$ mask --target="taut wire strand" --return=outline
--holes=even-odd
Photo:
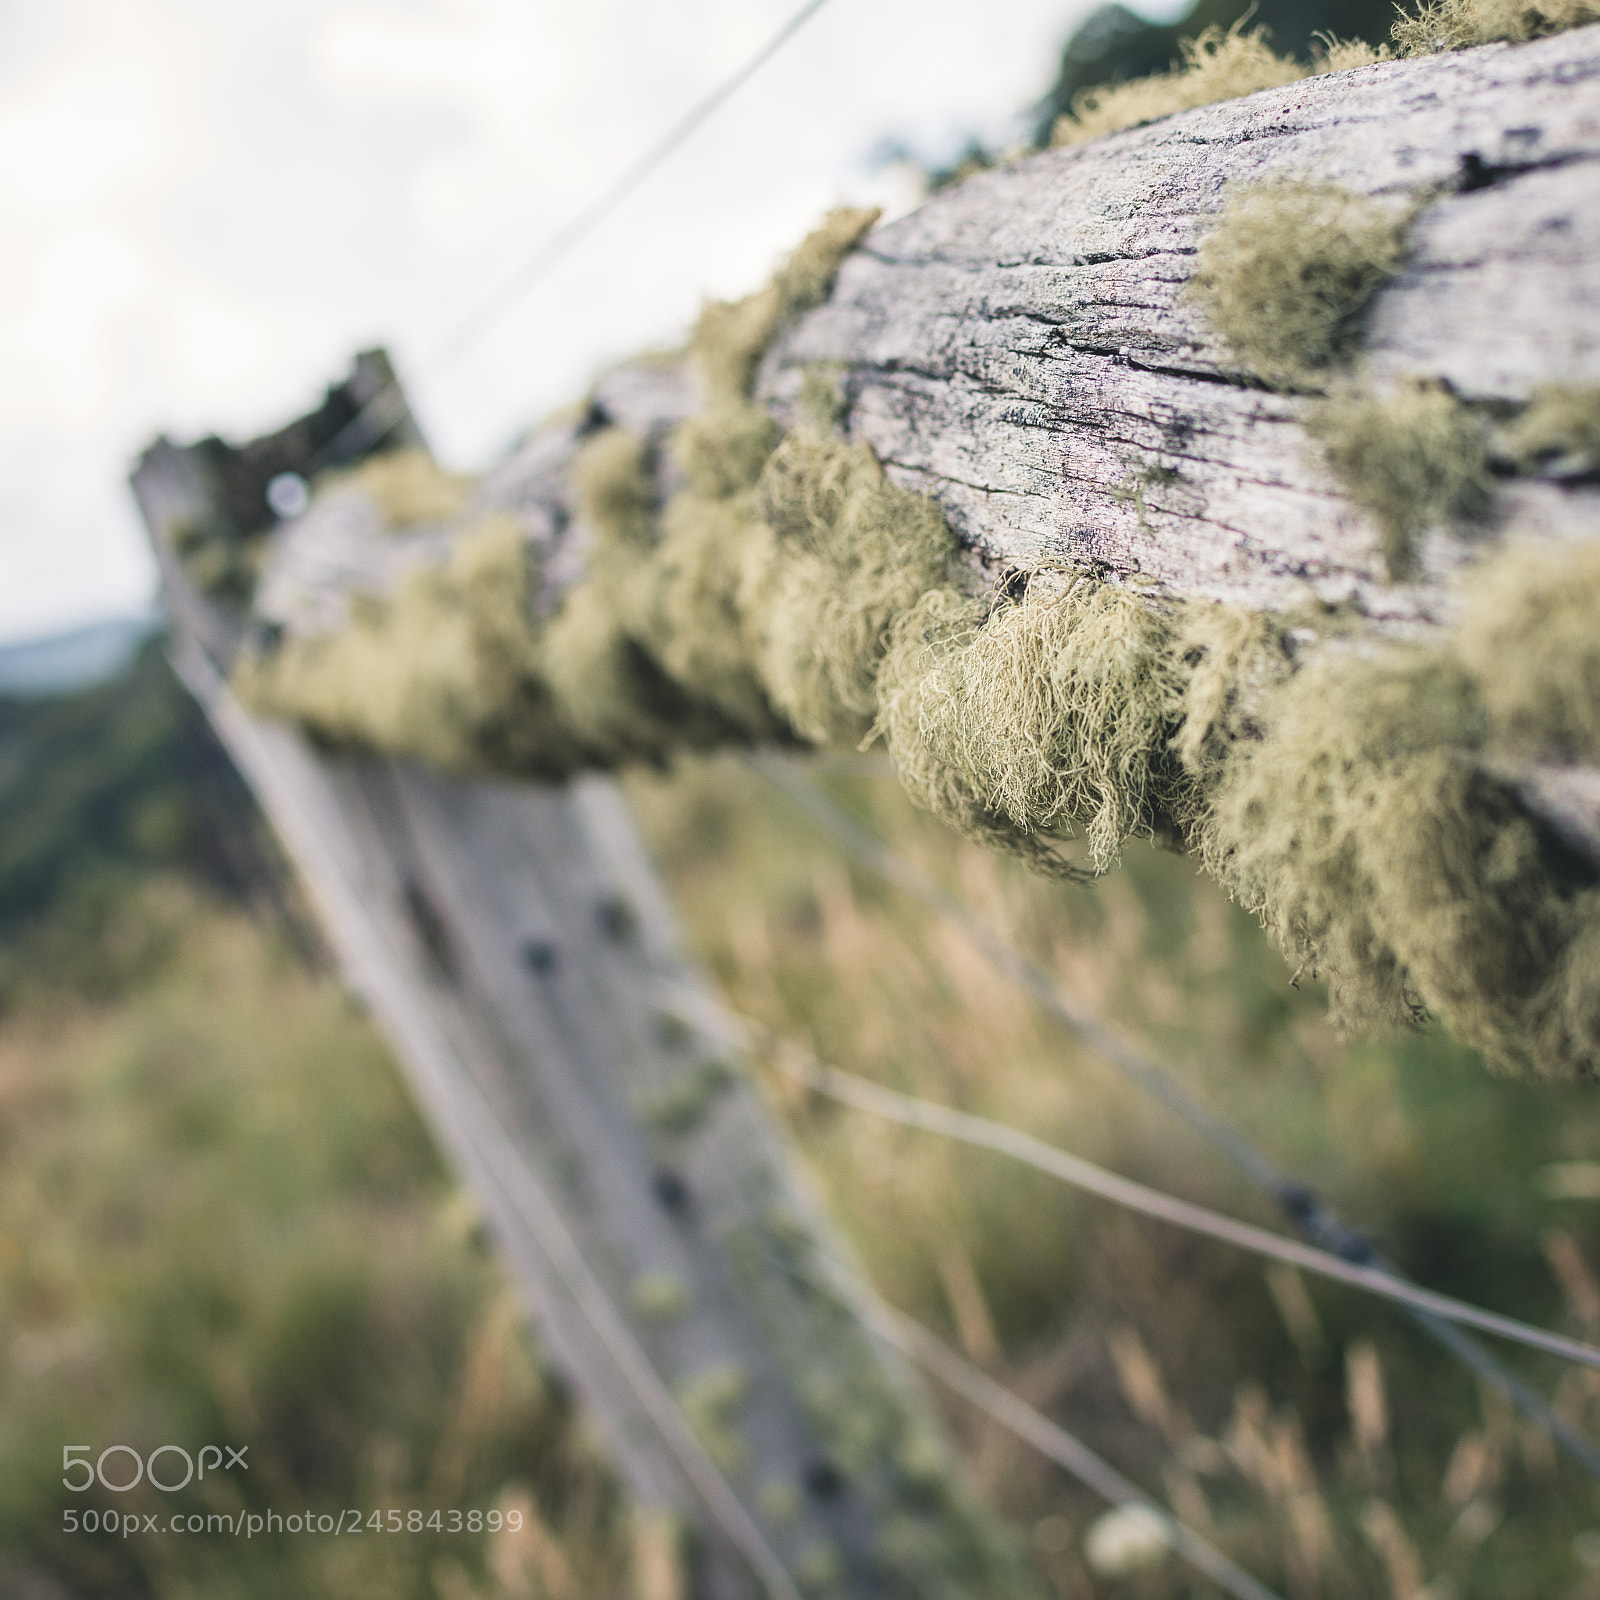
[[[885,1305],[869,1303],[866,1313],[870,1329],[886,1343],[1115,1506],[1137,1505],[1157,1520],[1171,1549],[1237,1600],[1279,1600],[1277,1594],[1170,1513],[1081,1441],[970,1363],[913,1320]]]
[[[1293,1178],[1199,1100],[1161,1066],[1067,997],[1051,974],[1008,944],[937,880],[891,848],[780,757],[755,756],[750,764],[862,866],[936,911],[960,931],[988,961],[1030,995],[1060,1026],[1180,1119],[1272,1198],[1288,1221],[1312,1243],[1349,1262],[1385,1270],[1402,1282],[1369,1239],[1350,1226],[1304,1183]],[[1506,1395],[1518,1411],[1540,1426],[1571,1459],[1600,1480],[1600,1449],[1563,1419],[1544,1398],[1461,1328],[1428,1313],[1407,1308],[1421,1328],[1464,1364]]]
[[[1354,1287],[1430,1315],[1465,1324],[1588,1367],[1600,1369],[1600,1348],[1426,1289],[1380,1267],[1362,1265],[1128,1179],[1007,1124],[896,1091],[823,1062],[750,1019],[727,1012],[729,1041],[747,1045],[755,1038],[764,1038],[776,1068],[804,1087],[862,1112],[1004,1155],[1083,1190],[1153,1218]]]
[[[573,217],[452,328],[422,360],[421,369],[432,374],[446,370],[524,295],[559,265],[627,198],[652,175],[827,4],[829,0],[806,0],[752,56],[707,94],[588,205]],[[405,402],[398,380],[376,393],[316,455],[320,466],[351,442],[372,445],[402,418]]]

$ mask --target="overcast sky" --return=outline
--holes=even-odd
[[[1001,142],[1049,84],[1060,45],[1089,0],[835,0],[573,258],[460,362],[434,373],[426,359],[463,315],[777,27],[795,0],[0,0],[0,638],[18,638],[140,605],[152,579],[123,482],[129,459],[155,432],[252,434],[305,409],[361,343],[389,344],[436,449],[454,466],[482,466],[517,427],[570,398],[604,361],[680,337],[702,296],[744,293],[832,203],[902,198],[904,179],[871,158],[889,140],[943,159],[970,134]]]

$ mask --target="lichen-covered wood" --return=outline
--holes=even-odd
[[[578,1391],[636,1502],[671,1525],[685,1589],[713,1600],[983,1595],[1031,1600],[1040,1592],[1016,1545],[967,1493],[908,1371],[871,1339],[837,1266],[844,1249],[788,1161],[779,1135],[724,1032],[704,1022],[713,1008],[616,789],[601,776],[558,788],[452,776],[374,751],[333,751],[241,707],[224,676],[250,623],[223,599],[196,588],[170,530],[212,510],[212,482],[185,449],[164,442],[143,457],[133,483],[160,557],[178,664],[290,849],[350,982],[385,1029],[443,1148],[482,1209],[556,1366]],[[487,753],[513,766],[540,732],[535,706],[489,727],[472,719],[484,672],[508,695],[532,598],[520,584],[522,527],[539,514],[538,491],[503,504],[463,540],[414,512],[451,508],[459,488],[424,459],[390,454],[339,473],[318,500],[326,538],[302,549],[342,659],[378,706],[368,724],[450,766]],[[407,597],[361,632],[362,599],[335,605],[349,572],[395,560],[384,576]]]
[[[1600,29],[1326,73],[983,172],[885,229],[836,214],[761,293],[703,316],[689,352],[612,372],[577,413],[538,432],[443,526],[414,529],[352,509],[347,486],[281,533],[255,603],[265,628],[238,673],[254,703],[333,737],[496,770],[552,774],[728,742],[885,740],[913,794],[968,833],[1052,869],[1104,866],[1130,834],[1188,846],[1272,927],[1299,967],[1325,974],[1348,1023],[1396,1025],[1435,1013],[1506,1068],[1556,1076],[1592,1074],[1600,1054],[1600,740],[1573,704],[1600,695],[1600,634],[1541,624],[1552,609],[1600,611],[1600,307]],[[1518,710],[1498,690],[1502,659],[1521,663]],[[1432,712],[1384,721],[1411,693]]]
[[[1508,484],[1487,525],[1429,530],[1413,582],[1389,583],[1377,525],[1350,501],[1304,434],[1301,399],[1267,390],[1186,289],[1230,186],[1279,179],[1334,184],[1405,207],[1433,195],[1413,222],[1400,272],[1374,297],[1361,344],[1375,378],[1440,378],[1468,403],[1515,407],[1549,384],[1600,386],[1600,29],[1585,28],[1543,42],[1386,63],[1297,82],[981,174],[872,236],[843,265],[831,300],[780,337],[764,362],[760,390],[780,416],[790,414],[811,363],[837,362],[851,436],[872,444],[893,480],[936,498],[960,541],[995,569],[1061,559],[1156,593],[1289,612],[1319,602],[1352,606],[1385,636],[1415,636],[1448,619],[1454,606],[1450,577],[1494,540],[1522,530],[1582,540],[1600,535],[1600,484],[1533,477]]]

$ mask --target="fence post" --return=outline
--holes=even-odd
[[[695,1592],[711,1597],[973,1593],[997,1597],[1036,1592],[1019,1559],[957,1483],[909,1373],[865,1332],[829,1262],[843,1249],[789,1164],[779,1130],[727,1044],[696,1028],[682,997],[708,994],[617,790],[597,777],[562,788],[448,778],[398,760],[315,748],[300,732],[251,716],[228,691],[225,674],[241,630],[238,613],[197,590],[176,551],[209,539],[225,550],[271,519],[228,485],[267,488],[262,468],[309,473],[323,419],[345,409],[338,385],[320,412],[253,446],[153,444],[130,480],[160,563],[177,670],[199,700],[293,857],[350,984],[384,1028],[446,1154],[483,1209],[553,1361],[581,1394],[635,1500],[676,1519],[688,1532]],[[296,536],[315,543],[314,507]]]

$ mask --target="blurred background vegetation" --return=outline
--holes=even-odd
[[[283,1600],[468,1600],[477,1595],[597,1600],[624,1593],[629,1545],[623,1507],[566,1394],[542,1369],[470,1202],[447,1179],[380,1039],[331,975],[248,796],[153,642],[110,684],[60,698],[0,702],[0,1591],[13,1600],[90,1596]],[[349,1538],[64,1534],[62,1507],[84,1510],[337,1512],[344,1507],[522,1509],[519,1533]],[[127,1443],[144,1454],[166,1442],[248,1445],[249,1473],[214,1473],[179,1495],[63,1491],[62,1445]]]
[[[0,815],[6,936],[0,1003],[0,1590],[33,1600],[70,1596],[663,1597],[634,1575],[627,1513],[559,1382],[543,1370],[470,1206],[443,1174],[380,1041],[331,975],[248,800],[153,645],[115,682],[65,698],[0,704]],[[1119,1213],[1028,1171],[798,1095],[773,1075],[772,1097],[884,1292],[1160,1494],[1289,1596],[1545,1600],[1600,1593],[1600,1504],[1595,1487],[1389,1308]],[[1590,1093],[1501,1082],[1441,1035],[1347,1046],[1330,1035],[1315,988],[1296,987],[1257,929],[1184,860],[1141,848],[1092,885],[1048,884],[960,842],[907,805],[891,773],[868,763],[825,778],[834,793],[1131,1033],[1166,1055],[1198,1090],[1332,1198],[1427,1283],[1592,1336],[1600,1334],[1600,1126]],[[835,1062],[896,1086],[1000,1117],[1137,1177],[1272,1225],[1260,1201],[1189,1136],[1060,1035],[946,927],[852,868],[747,766],[721,759],[629,780],[629,794],[705,958],[732,1005]],[[527,1538],[63,1537],[62,1444],[213,1439],[250,1443],[251,1478],[216,1476],[168,1504],[208,1508],[478,1505],[525,1507]],[[950,1421],[982,1489],[1025,1531],[1062,1597],[1201,1595],[1179,1565],[1095,1573],[1082,1539],[1103,1508],[993,1426],[953,1405]],[[1600,1424],[1600,1384],[1547,1360],[1511,1358],[1580,1427]],[[155,1509],[138,1494],[74,1502]]]
[[[0,703],[0,1592],[27,1600],[91,1597],[509,1600],[670,1600],[571,1401],[540,1362],[470,1204],[444,1174],[379,1038],[340,988],[251,800],[151,643],[112,681],[68,695]],[[1293,1600],[1571,1600],[1600,1595],[1600,1490],[1391,1309],[1084,1200],[1033,1173],[823,1104],[767,1078],[775,1102],[884,1293],[1155,1491]],[[1296,986],[1257,928],[1182,859],[1136,848],[1119,871],[1088,885],[1046,884],[961,843],[909,808],[890,773],[869,763],[826,779],[837,796],[1126,1029],[1432,1286],[1600,1338],[1600,1123],[1591,1093],[1504,1083],[1439,1034],[1347,1045],[1330,1034],[1315,985]],[[720,760],[629,780],[628,791],[700,949],[732,1005],[845,1068],[1014,1123],[1144,1180],[1271,1225],[1260,1201],[1187,1134],[1061,1036],[948,928],[852,868],[746,766]],[[522,1534],[365,1539],[63,1536],[62,1445],[248,1442],[251,1476],[212,1475],[168,1509],[516,1506]],[[950,1421],[977,1482],[1025,1532],[1063,1600],[1210,1594],[1173,1561],[1092,1569],[1083,1536],[1104,1509],[991,1425],[952,1404]],[[1070,40],[1040,131],[1085,87],[1161,69],[1199,26],[1237,21],[1237,4],[1203,0],[1182,23],[1154,25],[1116,4],[1093,13]],[[1302,54],[1316,29],[1382,42],[1392,8],[1359,0],[1263,0],[1250,19]],[[1514,1352],[1507,1358],[1580,1426],[1600,1429],[1600,1381]],[[154,1509],[136,1490],[118,1509]]]
[[[773,1073],[763,1079],[883,1293],[1155,1491],[1286,1596],[1404,1600],[1574,1600],[1600,1591],[1600,1489],[1391,1307],[1122,1213],[1026,1168],[819,1101]],[[1407,1270],[1432,1286],[1574,1331],[1600,1334],[1600,1158],[1600,1122],[1591,1089],[1553,1090],[1491,1078],[1478,1057],[1438,1033],[1346,1044],[1331,1033],[1320,988],[1293,978],[1256,926],[1186,859],[1141,847],[1092,884],[1053,884],[962,842],[909,806],[890,770],[832,774],[828,789],[1099,1011],[1160,1055],[1215,1108],[1334,1203]],[[1005,1121],[1143,1181],[1275,1228],[1273,1211],[1185,1129],[1062,1034],[949,927],[853,866],[753,770],[731,759],[630,781],[629,790],[670,885],[729,1004],[827,1060],[897,1088]],[[1177,1564],[1117,1575],[1089,1570],[1082,1537],[1104,1508],[1015,1440],[955,1404],[950,1413],[982,1489],[1032,1540],[1063,1597],[1212,1595]],[[1583,1429],[1600,1423],[1597,1376],[1510,1352],[1506,1359]]]

